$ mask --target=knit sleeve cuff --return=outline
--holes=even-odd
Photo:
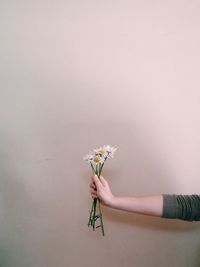
[[[177,202],[176,197],[175,195],[167,194],[163,194],[163,210],[162,217],[165,218],[176,218],[177,214]]]

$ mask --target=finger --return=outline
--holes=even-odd
[[[101,187],[101,183],[98,177],[96,176],[98,175],[95,175],[92,177],[96,187],[97,189],[100,185]]]
[[[93,198],[97,198],[98,197],[96,192],[92,192],[91,195]]]
[[[91,195],[95,195],[93,194],[97,195],[97,191],[92,189],[90,191]]]
[[[94,184],[92,185],[97,186],[95,185],[94,176],[95,176],[94,174],[91,178],[91,180],[90,184]],[[97,176],[97,178],[98,178],[98,177]]]
[[[90,188],[96,189],[95,183],[93,182],[90,183]]]
[[[99,177],[99,178],[102,184],[105,186],[107,185],[107,183],[106,179],[102,176]]]

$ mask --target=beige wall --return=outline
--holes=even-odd
[[[102,238],[98,232],[93,233],[86,227],[91,200],[88,191],[88,184],[91,173],[88,165],[82,161],[82,157],[92,148],[105,144],[116,145],[119,149],[115,158],[106,165],[104,175],[109,181],[115,194],[123,194],[200,193],[200,170],[199,166],[200,148],[200,80],[199,76],[200,62],[200,1],[144,1],[4,1],[0,2],[0,30],[1,34],[0,53],[0,127],[0,266],[5,267],[133,267],[184,267],[188,266],[195,267],[200,265],[200,224],[166,220],[130,214],[104,208],[106,237]]]

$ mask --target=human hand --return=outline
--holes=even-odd
[[[109,185],[105,178],[103,176],[97,177],[99,176],[95,175],[91,178],[90,188],[90,192],[92,197],[95,198],[99,198],[99,199],[103,205],[112,207],[112,203],[114,199],[114,195],[112,193]]]

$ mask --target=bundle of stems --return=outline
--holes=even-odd
[[[88,224],[88,228],[90,226],[92,226],[94,232],[95,228],[101,228],[101,231],[103,236],[105,235],[104,228],[103,217],[101,209],[101,206],[99,198],[94,198],[93,200],[92,207],[90,213]],[[91,166],[93,170],[93,173],[97,175],[98,177],[98,179],[101,175],[101,174],[103,167],[104,163],[100,163],[96,165],[96,168],[94,168],[91,162]],[[98,225],[95,224],[98,222]]]

